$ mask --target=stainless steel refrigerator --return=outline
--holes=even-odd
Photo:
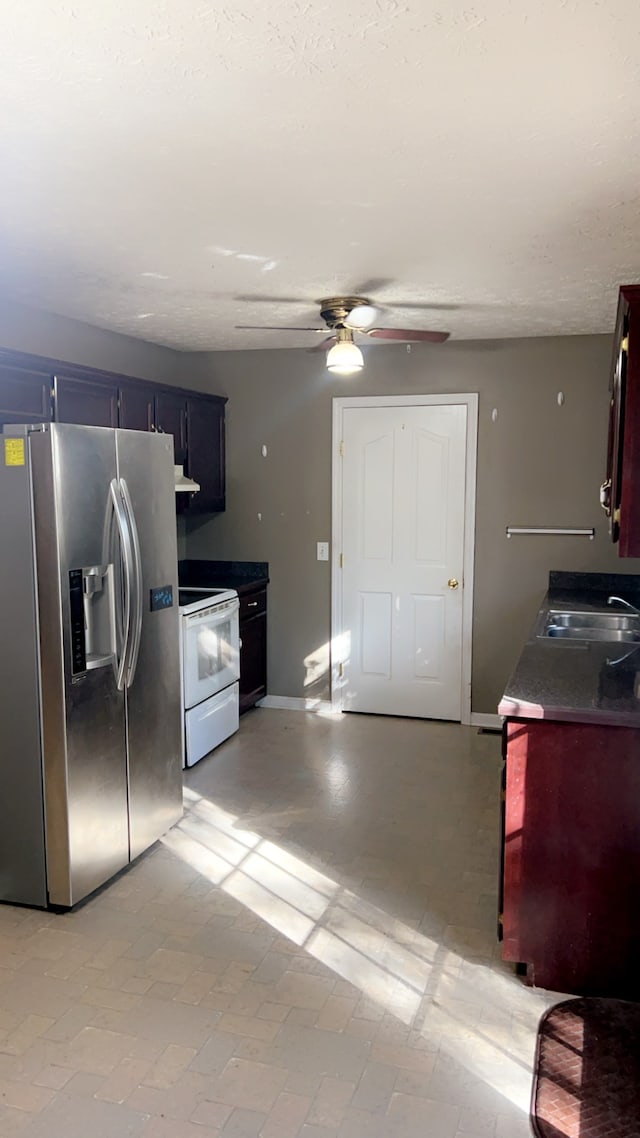
[[[7,427],[0,441],[0,629],[4,662],[0,676],[0,899],[36,906],[73,906],[140,855],[182,815],[182,798],[179,628],[173,442],[167,435],[57,424],[31,428]]]

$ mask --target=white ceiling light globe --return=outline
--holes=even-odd
[[[350,375],[362,370],[364,363],[362,352],[354,343],[346,341],[340,341],[331,348],[327,355],[327,367],[330,372],[341,375]]]
[[[345,321],[345,326],[358,330],[365,330],[372,326],[377,316],[377,310],[373,305],[356,305],[349,313]]]

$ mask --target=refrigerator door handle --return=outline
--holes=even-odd
[[[139,537],[131,498],[125,478],[120,478],[120,484],[121,492],[127,518],[127,522],[130,535],[133,561],[132,568],[132,596],[131,635],[129,643],[125,682],[128,689],[132,686],[135,676],[140,648],[143,618],[143,585],[142,564]]]
[[[123,632],[123,639],[122,648],[119,654],[117,645],[114,657],[114,668],[117,690],[123,690],[125,686],[125,675],[131,637],[131,618],[133,567],[133,556],[130,532],[121,491],[117,479],[112,479],[110,485],[111,501],[118,531],[123,564],[123,582],[122,595],[123,613],[121,625]]]

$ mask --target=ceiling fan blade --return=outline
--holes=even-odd
[[[337,337],[333,335],[325,338],[320,344],[313,345],[315,346],[308,351],[315,352],[325,351],[332,345],[337,342]]]
[[[289,331],[314,332],[325,333],[327,328],[291,326],[268,326],[240,325],[236,325],[235,328],[245,330],[266,330]]]
[[[238,301],[279,304],[297,304],[299,307],[302,303],[310,306],[315,302],[306,300],[300,297],[278,296],[262,294],[239,294],[233,298]]]
[[[449,337],[451,333],[446,332],[419,330],[388,328],[374,328],[372,329],[364,330],[364,334],[379,339],[388,340],[411,341],[423,341],[437,343],[445,342]]]
[[[393,298],[378,306],[386,311],[411,310],[427,312],[432,311],[458,311],[463,306],[457,303],[433,302],[418,302]]]
[[[392,278],[386,278],[380,277],[378,278],[371,278],[367,280],[358,282],[348,294],[357,296],[366,297],[374,296],[381,291],[398,283]]]

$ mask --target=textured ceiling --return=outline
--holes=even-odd
[[[77,0],[76,4],[30,0],[7,6],[0,45],[0,291],[24,302],[183,350],[300,346],[314,343],[313,333],[237,332],[235,324],[314,324],[319,297],[361,289],[388,306],[384,323],[448,329],[458,338],[611,331],[618,283],[640,280],[640,8],[635,0],[276,0]]]

